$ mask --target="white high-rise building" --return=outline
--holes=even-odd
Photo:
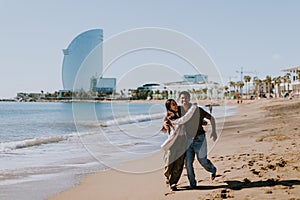
[[[100,44],[103,42],[103,29],[93,29],[87,31],[80,34],[69,44],[68,48],[63,50],[64,56],[62,67],[62,79],[64,90],[69,90],[73,91],[81,88],[85,89],[89,89],[91,75],[95,75],[96,73],[101,76],[102,74],[102,66],[103,58],[102,60],[103,55],[102,48]],[[90,54],[90,53],[95,50],[99,51],[99,54],[97,51],[97,56],[89,64],[94,66],[89,67],[88,71],[85,69],[81,70],[81,67],[85,61],[85,60]],[[78,72],[81,73],[85,73],[86,77],[84,75],[80,74],[80,80],[78,80]],[[82,86],[81,87],[80,83],[86,81]],[[91,60],[91,58],[88,59]]]

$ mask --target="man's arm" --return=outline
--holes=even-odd
[[[216,127],[215,118],[210,114],[206,112],[205,118],[209,119],[212,127],[212,132],[210,136],[212,139],[213,137],[213,141],[216,141],[217,137]]]
[[[172,122],[174,124],[183,124],[187,122],[189,120],[190,120],[194,113],[197,107],[196,105],[192,105],[189,109],[187,113],[183,116],[177,119]]]

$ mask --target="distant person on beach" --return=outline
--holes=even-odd
[[[240,95],[237,89],[235,95],[236,97],[238,105],[240,103],[242,103],[242,100]]]
[[[164,174],[166,178],[166,183],[171,187],[169,188],[173,191],[177,190],[177,184],[181,176],[183,170],[185,155],[186,148],[187,144],[186,135],[184,124],[191,118],[196,109],[195,105],[191,106],[190,110],[181,118],[179,116],[178,109],[178,105],[174,99],[168,99],[165,103],[166,108],[167,112],[164,118],[164,125],[162,131],[168,134],[168,138],[161,146],[165,151],[164,159],[165,161],[165,170]]]
[[[210,105],[209,103],[209,110],[211,115],[212,113],[212,108],[213,108],[211,103]]]
[[[197,159],[201,165],[205,168],[205,170],[211,173],[211,179],[214,180],[216,176],[217,169],[213,164],[207,157],[207,145],[205,131],[203,128],[203,122],[205,118],[211,121],[212,131],[211,136],[215,142],[217,138],[215,122],[214,117],[203,109],[197,106],[197,110],[193,114],[193,115],[189,121],[185,123],[187,138],[188,143],[186,154],[186,160],[185,158],[187,173],[191,188],[194,188],[198,185],[195,179],[195,175],[193,165],[194,159],[196,154]],[[181,106],[178,106],[179,116],[183,116],[191,109],[192,105],[190,102],[190,94],[186,91],[182,91],[179,95],[179,101],[181,104]]]

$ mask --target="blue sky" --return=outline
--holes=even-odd
[[[245,72],[256,72],[256,74],[250,73],[250,77],[256,75],[262,79],[267,75],[276,76],[283,75],[282,69],[299,65],[300,51],[300,2],[296,0],[292,1],[266,0],[262,1],[256,0],[242,1],[236,0],[212,1],[161,1],[157,0],[147,1],[130,0],[126,1],[108,1],[88,0],[84,1],[58,0],[46,0],[42,1],[30,0],[0,0],[0,24],[1,28],[0,47],[0,98],[15,97],[17,92],[37,92],[44,91],[53,92],[62,88],[61,74],[63,57],[62,49],[66,48],[73,39],[79,34],[90,29],[99,28],[104,29],[104,39],[109,38],[122,32],[132,29],[146,27],[157,27],[171,29],[183,33],[199,43],[207,52],[217,66],[225,82],[231,79],[237,82],[240,78],[240,74],[235,72],[242,67]],[[118,66],[108,72],[111,77],[118,72]],[[137,80],[136,85],[141,84]]]

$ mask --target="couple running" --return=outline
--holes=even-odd
[[[164,160],[165,158],[165,170],[164,174],[166,178],[166,183],[170,185],[171,190],[177,190],[177,184],[183,171],[184,161],[185,163],[190,185],[192,189],[197,187],[193,165],[195,154],[200,164],[209,172],[211,173],[211,178],[213,181],[216,176],[216,168],[207,157],[207,146],[205,134],[205,131],[202,126],[207,124],[204,118],[210,120],[212,127],[212,132],[211,136],[215,142],[217,138],[215,120],[213,116],[198,106],[190,103],[190,94],[186,91],[182,91],[179,95],[180,106],[177,105],[176,101],[172,99],[168,99],[165,104],[167,111],[166,115],[164,118],[164,124],[162,130],[163,131],[169,134],[168,138],[162,145],[162,147],[165,151]]]

